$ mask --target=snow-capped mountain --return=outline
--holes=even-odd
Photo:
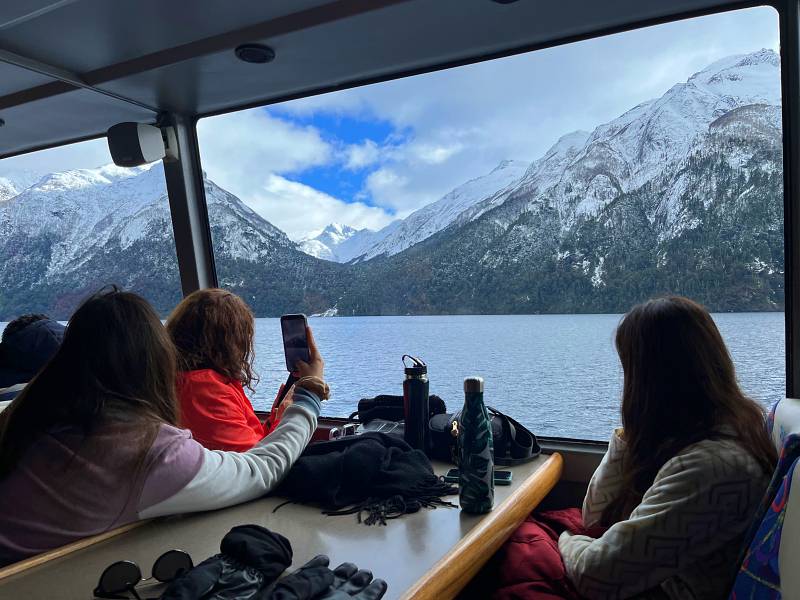
[[[331,223],[321,231],[314,232],[299,243],[299,249],[308,254],[317,258],[338,262],[347,262],[353,258],[350,254],[353,248],[356,252],[358,243],[367,238],[377,233],[368,229],[358,230],[350,226],[337,223]]]
[[[19,171],[0,176],[0,203],[10,199],[19,194],[36,183],[41,177],[40,175],[30,171]]]
[[[665,292],[686,294],[717,310],[769,310],[783,307],[783,181],[779,59],[773,51],[764,50],[718,61],[667,91],[662,97],[641,104],[590,132],[577,131],[561,137],[542,157],[529,164],[505,161],[491,172],[463,184],[435,202],[377,232],[334,224],[298,245],[231,194],[206,180],[206,191],[219,282],[246,298],[260,317],[290,312],[343,315],[460,313],[623,312],[634,302]],[[145,294],[165,314],[181,296],[162,166],[122,169],[112,165],[30,178],[0,177],[0,320],[31,310],[66,318],[87,292],[112,282]]]
[[[83,295],[108,283],[117,283],[127,288],[144,292],[164,312],[179,298],[180,290],[170,214],[162,164],[156,163],[139,168],[123,168],[112,165],[50,174],[0,205],[0,288],[8,292],[0,301],[0,318],[15,314],[11,308],[19,303],[24,310],[39,309],[63,318]],[[206,178],[205,189],[216,259],[222,284],[229,286],[243,285],[242,278],[226,276],[232,265],[257,263],[259,269],[282,269],[290,274],[294,268],[314,273],[315,260],[298,251],[286,234],[265,220],[234,196]],[[276,294],[279,284],[273,286]]]
[[[457,187],[438,200],[414,212],[404,219],[394,221],[377,232],[367,229],[357,230],[346,225],[331,224],[318,234],[313,234],[300,244],[300,249],[312,256],[338,262],[361,262],[380,255],[394,255],[446,228],[470,207],[496,194],[520,179],[529,165],[521,161],[505,160],[489,173],[471,180]]]
[[[381,255],[392,256],[446,228],[457,219],[460,215],[473,206],[500,193],[518,181],[526,171],[528,164],[521,161],[505,160],[486,175],[473,179],[456,188],[438,200],[416,211],[400,222],[395,222],[377,233],[378,240],[361,254],[352,257],[362,261]]]
[[[520,180],[463,211],[451,226],[396,255],[373,264],[366,285],[349,295],[352,300],[364,294],[370,301],[357,303],[354,309],[385,313],[622,312],[635,302],[666,292],[686,294],[718,310],[769,310],[783,307],[783,209],[779,57],[769,49],[720,60],[667,91],[662,97],[637,106],[588,134],[580,131],[561,138],[543,157],[533,162]],[[349,309],[340,302],[340,315]]]

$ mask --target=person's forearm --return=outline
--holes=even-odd
[[[584,526],[591,527],[600,524],[602,513],[611,502],[619,496],[623,482],[623,460],[626,449],[626,445],[621,435],[621,430],[615,430],[610,441],[608,450],[590,481],[583,505],[583,516]]]
[[[305,390],[295,392],[294,401],[286,410],[280,423],[271,433],[250,450],[244,453],[205,450],[202,465],[198,473],[184,488],[168,499],[150,507],[140,507],[139,518],[149,518],[157,516],[222,508],[257,498],[269,492],[279,483],[308,444],[315,429],[320,409],[320,401],[316,396]]]

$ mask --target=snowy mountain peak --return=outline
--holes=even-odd
[[[358,230],[345,224],[337,223],[332,223],[323,229],[322,234],[326,234],[332,236],[338,236],[344,238],[349,237],[358,231]]]
[[[561,154],[565,155],[582,148],[590,136],[590,132],[582,130],[577,130],[560,137],[554,145],[546,152],[545,157],[552,156],[556,154]]]
[[[314,232],[300,242],[299,247],[302,251],[314,257],[341,262],[346,262],[340,258],[337,248],[347,241],[360,233],[360,231],[348,225],[339,223],[331,223],[322,230],[318,232]],[[362,232],[375,233],[366,229],[362,230]]]
[[[511,159],[507,159],[501,161],[489,174],[493,174],[510,169],[517,169],[521,167],[526,168],[528,163],[521,161]]]

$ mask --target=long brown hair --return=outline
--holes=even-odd
[[[651,485],[659,469],[686,446],[707,439],[732,437],[756,459],[766,473],[770,473],[777,458],[775,449],[766,431],[763,408],[741,391],[736,379],[734,365],[720,333],[709,313],[700,305],[684,297],[671,296],[652,300],[636,306],[625,315],[616,332],[616,347],[624,372],[621,412],[627,450],[623,464],[624,474],[623,494],[607,507],[602,518],[606,526],[628,517]]]
[[[253,385],[259,380],[252,367],[254,356],[254,315],[246,303],[238,296],[224,289],[213,288],[196,291],[185,298],[174,310],[168,318],[166,327],[178,351],[179,367],[182,371],[202,369],[211,369],[241,383],[252,390]]]
[[[74,313],[67,326],[62,345],[49,362],[0,416],[0,478],[9,473],[32,441],[41,433],[55,426],[66,425],[78,426],[87,437],[100,422],[111,421],[139,422],[154,435],[159,423],[177,424],[178,416],[175,386],[176,367],[174,347],[157,315],[147,301],[133,293],[124,292],[112,287],[99,292],[84,302]]]

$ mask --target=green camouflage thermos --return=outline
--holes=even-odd
[[[481,377],[469,377],[464,380],[465,401],[461,416],[461,431],[459,451],[459,498],[461,510],[469,513],[482,514],[492,510],[494,498],[493,463],[493,443],[491,425],[483,399],[484,383]]]

